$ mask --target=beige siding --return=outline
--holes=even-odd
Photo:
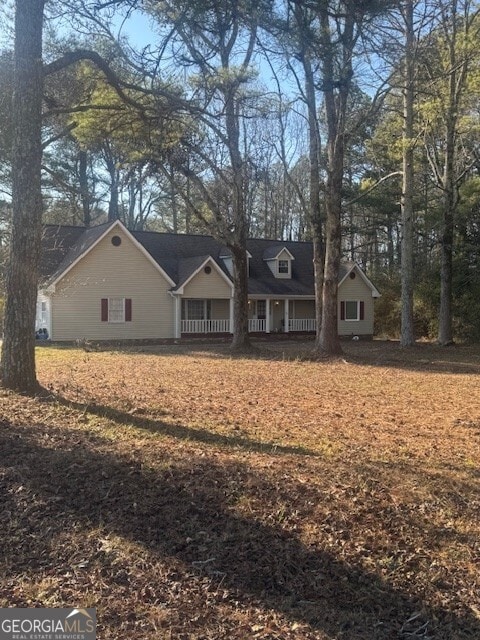
[[[211,319],[216,320],[229,319],[230,307],[229,300],[217,300],[213,299],[211,302]]]
[[[312,300],[295,300],[293,307],[293,315],[291,308],[290,314],[292,318],[299,319],[311,319],[315,318],[315,302]]]
[[[230,298],[232,291],[231,287],[221,275],[217,271],[212,265],[210,274],[205,273],[203,269],[196,275],[192,279],[185,287],[183,295],[184,298],[198,298],[202,299],[225,298]]]
[[[339,335],[343,336],[360,335],[373,335],[374,301],[371,290],[357,272],[355,279],[346,278],[339,288],[338,295],[338,317]],[[341,321],[340,306],[341,301],[364,301],[364,321]]]
[[[174,336],[173,321],[173,300],[168,292],[170,284],[140,250],[124,233],[121,229],[115,228],[75,266],[57,285],[56,290],[52,297],[52,340],[71,340],[84,338],[101,340],[118,339],[169,338]],[[132,321],[123,323],[110,323],[101,321],[101,298],[122,297],[132,299]],[[119,247],[115,247],[110,243],[113,235],[120,235],[123,241]]]

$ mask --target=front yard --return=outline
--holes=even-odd
[[[100,640],[305,639],[390,640],[396,638],[430,638],[452,640],[480,637],[480,348],[457,347],[445,349],[424,345],[402,352],[395,343],[345,343],[346,357],[333,362],[312,362],[305,358],[309,343],[283,342],[264,344],[257,357],[231,358],[227,346],[162,346],[106,351],[38,347],[38,376],[53,398],[32,400],[0,391],[0,518],[0,606],[96,606]]]

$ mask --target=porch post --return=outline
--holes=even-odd
[[[289,331],[289,300],[287,299],[285,300],[284,301],[284,330],[287,334]]]
[[[229,312],[229,331],[232,335],[234,332],[234,301],[233,296],[231,299],[230,297]]]
[[[174,339],[181,339],[181,298],[179,295],[175,295],[174,298]]]
[[[270,299],[266,299],[266,321],[265,319],[266,325],[266,330],[265,328],[266,333],[270,333],[270,305],[271,301]]]

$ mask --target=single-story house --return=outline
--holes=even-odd
[[[130,231],[119,221],[91,227],[45,225],[42,243],[41,276],[37,309],[37,329],[45,329],[52,341],[67,341],[82,339],[107,340],[150,339],[175,339],[194,334],[228,334],[233,328],[233,307],[232,256],[227,248],[211,236],[170,234],[142,231]],[[256,333],[289,332],[315,332],[315,315],[312,243],[303,242],[251,239],[248,243],[249,278],[248,282],[249,330]],[[369,336],[373,334],[374,300],[380,294],[357,263],[350,262],[342,265],[339,283],[338,330],[340,336]]]

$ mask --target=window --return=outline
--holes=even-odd
[[[205,305],[203,300],[187,300],[187,309],[188,319],[195,320],[201,320],[205,319]]]
[[[124,322],[124,298],[110,298],[108,301],[108,323],[117,323]]]
[[[341,320],[350,321],[358,321],[364,319],[364,301],[354,301],[348,300],[346,301],[341,301]]]
[[[105,298],[101,300],[101,318],[102,322],[115,323],[122,323],[132,321],[132,300],[129,298],[115,297],[113,298]]]
[[[278,273],[281,274],[289,274],[289,261],[287,260],[279,260],[278,263]]]
[[[257,319],[266,319],[266,300],[257,300],[256,303],[256,313]]]
[[[196,299],[184,299],[182,302],[182,319],[189,320],[204,320],[210,318],[210,300]]]

